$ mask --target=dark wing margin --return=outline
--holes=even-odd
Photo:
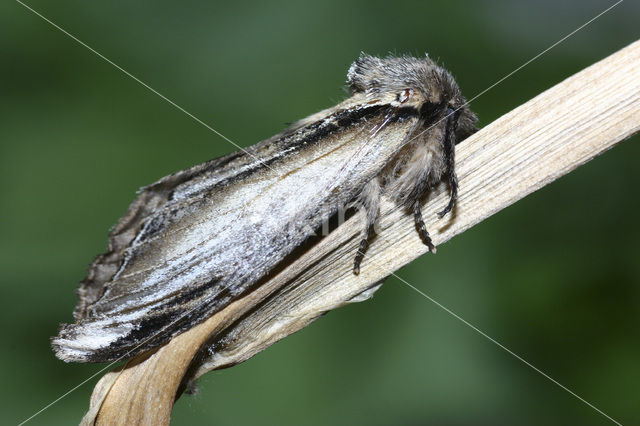
[[[77,291],[79,300],[74,312],[74,320],[79,321],[86,317],[88,308],[100,298],[105,290],[105,284],[110,281],[122,265],[124,251],[138,234],[146,219],[170,200],[174,189],[180,185],[208,171],[219,170],[234,161],[245,155],[241,150],[165,177],[150,185],[144,187],[139,190],[139,194],[129,207],[126,213],[111,230],[106,252],[97,256],[89,267],[87,276],[81,283]]]

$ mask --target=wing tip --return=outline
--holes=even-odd
[[[112,328],[107,328],[91,323],[86,324],[62,324],[59,332],[57,336],[51,338],[51,346],[57,358],[65,362],[79,362],[83,363],[92,362],[101,362],[116,361],[122,357],[120,353],[125,352],[119,344],[127,334],[131,331],[131,327],[124,325]]]

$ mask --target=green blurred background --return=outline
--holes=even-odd
[[[108,229],[124,213],[137,188],[172,172],[232,151],[233,147],[17,3],[10,1],[0,4],[0,186],[0,268],[3,338],[0,360],[2,424],[17,424],[100,369],[100,365],[65,364],[54,357],[48,345],[60,322],[71,321],[76,287],[93,257],[105,248]],[[610,5],[614,1],[396,2],[383,1],[263,2],[160,1],[152,2],[89,2],[29,0],[32,7],[244,147],[278,132],[288,123],[342,100],[346,69],[359,52],[429,54],[450,69],[469,99]],[[443,245],[436,256],[424,256],[398,272],[401,276],[623,424],[640,424],[640,310],[639,137],[635,137]],[[175,406],[173,424],[375,424],[607,424],[607,419],[398,281],[390,278],[371,301],[339,309],[239,366],[204,376],[197,396],[182,396]],[[638,39],[639,3],[628,0],[472,103],[483,126],[568,76]],[[35,418],[30,424],[77,424],[86,409],[96,377]]]

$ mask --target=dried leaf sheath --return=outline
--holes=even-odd
[[[252,288],[337,211],[359,196],[367,184],[378,178],[382,185],[416,166],[426,168],[425,180],[438,181],[444,170],[429,167],[440,164],[446,112],[464,101],[450,75],[428,59],[398,58],[381,59],[363,56],[352,67],[349,73],[353,96],[341,104],[305,119],[283,133],[250,148],[167,177],[143,189],[125,216],[112,231],[108,252],[96,259],[79,291],[80,301],[76,311],[76,323],[63,326],[53,345],[59,358],[69,361],[109,361],[150,349],[166,342],[173,336],[204,320]],[[472,132],[474,116],[464,107],[457,119],[459,139]]]

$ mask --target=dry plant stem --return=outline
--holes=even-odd
[[[350,302],[363,300],[372,295],[379,282],[396,270],[427,251],[418,236],[411,215],[384,200],[381,212],[381,231],[368,250],[359,276],[353,275],[351,268],[359,237],[361,217],[356,216],[302,255],[253,292],[151,354],[131,361],[120,370],[107,373],[97,385],[92,396],[90,409],[83,419],[83,424],[168,424],[176,393],[191,364],[190,377],[198,377],[208,371],[242,362],[282,338],[302,328],[325,312]],[[573,76],[505,115],[458,146],[456,151],[460,196],[454,215],[438,221],[436,212],[446,204],[447,195],[445,186],[435,190],[424,208],[424,217],[435,244],[441,244],[491,215],[583,164],[640,130],[640,42],[636,42]],[[215,351],[203,357],[199,350],[206,343],[214,345]]]

